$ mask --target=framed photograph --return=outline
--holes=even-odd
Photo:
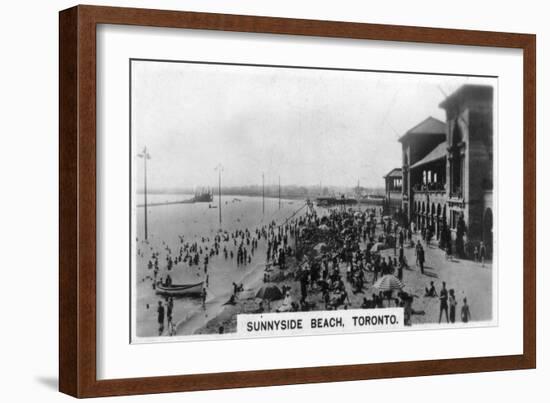
[[[78,397],[136,394],[535,368],[536,347],[535,282],[535,35],[153,10],[79,6],[60,12],[60,391]]]

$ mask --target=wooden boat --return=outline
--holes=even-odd
[[[202,293],[203,289],[203,281],[193,284],[172,284],[168,286],[161,283],[157,283],[156,288],[156,293],[160,295],[177,296],[198,296]]]

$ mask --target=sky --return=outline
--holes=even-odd
[[[148,183],[150,188],[187,188],[218,185],[216,166],[223,165],[223,186],[260,185],[264,172],[266,184],[276,184],[280,175],[282,185],[353,187],[360,181],[361,186],[383,187],[382,176],[395,167],[401,166],[401,147],[397,138],[429,116],[445,121],[445,112],[437,106],[444,98],[465,83],[495,83],[495,79],[473,77],[335,70],[144,61],[132,61],[132,143],[137,182],[142,183],[144,163],[136,155],[146,146],[151,157],[148,163]]]

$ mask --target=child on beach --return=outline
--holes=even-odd
[[[467,305],[467,300],[465,297],[463,300],[463,305],[461,309],[461,318],[463,323],[467,323],[471,318],[470,310],[468,304]]]
[[[172,320],[170,320],[170,322],[168,324],[168,328],[169,336],[175,336],[176,334],[176,327]]]
[[[158,316],[159,332],[159,336],[161,336],[164,330],[164,321],[165,311],[162,301],[158,301],[158,306],[157,310]]]
[[[205,288],[204,287],[201,293],[202,306],[204,310],[205,308],[206,310],[206,306],[207,292]]]
[[[441,323],[442,314],[445,313],[445,317],[447,321],[448,324],[449,322],[448,309],[448,293],[446,288],[446,284],[444,281],[442,284],[442,288],[439,294],[440,304],[439,324],[440,323]]]
[[[449,310],[450,308],[449,314],[449,318],[451,323],[455,323],[455,318],[457,301],[456,300],[454,289],[450,289],[449,292]]]
[[[170,323],[172,320],[172,315],[174,304],[173,299],[171,296],[166,303],[166,314],[168,323]]]
[[[425,296],[428,297],[437,297],[438,295],[436,291],[435,286],[433,281],[430,281],[430,286],[428,289],[426,286],[425,291]]]

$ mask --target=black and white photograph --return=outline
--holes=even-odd
[[[545,249],[550,237],[550,150],[548,109],[550,98],[550,26],[544,2],[461,1],[456,8],[435,0],[354,1],[216,0],[101,0],[85,4],[64,0],[27,0],[2,3],[2,130],[1,265],[3,269],[2,402],[62,403],[92,398],[139,403],[287,403],[295,402],[333,403],[343,399],[412,403],[436,399],[446,403],[517,402],[529,396],[548,395],[550,349],[544,347],[550,298],[550,256]]]
[[[406,330],[415,329],[450,329],[497,324],[497,298],[496,228],[497,207],[493,201],[498,134],[496,124],[498,79],[492,76],[365,70],[338,68],[240,64],[171,60],[131,59],[130,64],[130,169],[131,343]]]

